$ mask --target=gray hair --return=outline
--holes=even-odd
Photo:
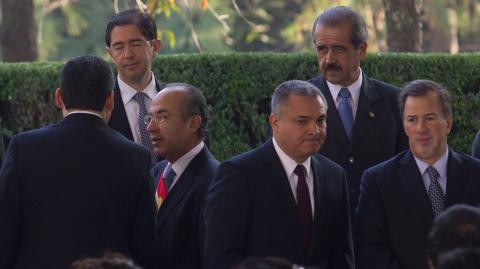
[[[313,25],[312,32],[312,40],[315,45],[315,33],[316,29],[319,25],[332,26],[337,26],[341,24],[346,22],[350,25],[351,33],[351,43],[358,49],[362,43],[367,43],[368,39],[368,33],[365,21],[356,11],[349,7],[343,6],[336,6],[326,10],[319,15],[316,19]]]
[[[298,96],[304,96],[314,98],[320,97],[326,109],[328,108],[326,100],[324,96],[318,88],[312,84],[306,81],[298,80],[292,80],[286,81],[281,83],[275,90],[272,97],[271,104],[271,111],[276,114],[280,116],[280,106],[284,104],[288,98],[291,93]]]
[[[187,95],[186,93],[183,106],[183,114],[184,118],[193,117],[191,116],[199,115],[201,118],[201,123],[200,127],[198,131],[198,137],[204,140],[208,135],[208,130],[207,125],[210,118],[208,107],[205,96],[203,94],[198,88],[190,84],[186,83],[171,83],[166,85],[164,89],[169,88],[181,88],[187,91]]]

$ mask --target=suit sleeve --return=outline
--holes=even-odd
[[[154,197],[152,194],[152,175],[149,168],[149,165],[145,165],[145,168],[142,174],[138,176],[139,183],[138,194],[139,199],[136,206],[136,213],[130,240],[130,248],[136,262],[146,269],[153,268],[153,248],[156,236],[155,233],[155,206]],[[150,164],[151,162],[150,154],[145,151],[146,154],[144,159],[148,159],[149,160],[142,163],[146,164]]]
[[[14,137],[11,142],[2,168],[0,171],[0,254],[0,268],[14,268],[17,254],[20,246],[22,221],[21,214],[21,185],[19,181],[19,177],[17,167],[17,141]]]
[[[250,206],[248,187],[245,179],[242,175],[241,169],[231,162],[226,162],[220,166],[218,171],[211,184],[207,196],[204,221],[205,232],[204,253],[204,268],[215,269],[221,269],[230,268],[231,265],[244,259],[249,226]]]
[[[480,132],[478,132],[475,137],[472,146],[472,156],[476,158],[480,158]]]
[[[393,254],[389,241],[387,230],[387,226],[383,203],[376,180],[380,175],[374,175],[371,170],[367,170],[362,177],[360,189],[360,196],[355,218],[355,238],[357,250],[357,268],[360,269],[401,269],[399,262]]]

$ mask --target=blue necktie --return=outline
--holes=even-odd
[[[353,117],[353,113],[352,108],[349,101],[350,97],[351,96],[349,91],[348,88],[341,88],[339,95],[342,99],[339,105],[338,110],[343,125],[347,136],[350,141],[352,141]]]
[[[438,181],[440,177],[439,173],[434,166],[429,166],[427,169],[428,174],[430,178],[430,184],[428,189],[427,194],[430,200],[431,205],[434,216],[436,216],[442,212],[445,208],[446,204],[446,199],[444,194]]]
[[[152,164],[155,164],[157,160],[157,157],[154,151],[151,139],[149,134],[147,130],[147,126],[145,123],[144,119],[145,117],[148,113],[145,104],[145,99],[147,96],[145,93],[141,92],[137,92],[133,97],[133,98],[139,105],[139,113],[138,122],[141,139],[141,144],[148,148],[152,156]]]
[[[169,192],[171,188],[176,174],[174,170],[173,169],[171,164],[168,164],[165,168],[163,173],[163,177],[165,184],[167,188],[167,192]]]

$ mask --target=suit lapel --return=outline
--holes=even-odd
[[[121,94],[118,84],[118,79],[115,80],[114,97],[114,108],[108,125],[112,128],[118,131],[130,140],[133,141],[133,136],[128,120]]]
[[[376,111],[376,106],[373,104],[380,99],[378,93],[374,88],[370,86],[369,78],[363,73],[362,87],[360,93],[356,115],[353,129],[353,133],[352,150],[361,143],[361,139],[367,132],[373,123],[378,120],[381,115],[380,111]]]
[[[319,235],[328,233],[324,231],[325,227],[325,221],[320,221],[326,217],[326,212],[325,207],[327,204],[325,200],[326,195],[325,190],[329,189],[327,185],[328,181],[328,176],[324,173],[325,169],[323,169],[322,164],[315,156],[312,156],[311,161],[311,168],[313,173],[314,191],[314,205],[313,228],[311,242],[317,238],[321,238]],[[308,257],[310,257],[316,249],[310,248],[308,253]]]
[[[172,211],[181,201],[187,192],[195,181],[195,177],[201,167],[199,167],[199,163],[202,163],[203,159],[206,158],[207,150],[205,146],[204,147],[197,156],[194,157],[168,194],[165,200],[159,209],[157,213],[158,229],[161,229],[166,220]]]
[[[427,232],[430,228],[433,215],[431,207],[422,177],[411,152],[408,151],[402,158],[399,163],[398,173],[395,177],[400,181],[398,185],[400,193],[399,191],[398,197],[402,200],[398,200],[405,205],[400,207],[405,208],[405,212],[411,212],[411,219],[416,220],[421,223],[422,227],[418,227]]]
[[[298,215],[297,203],[295,199],[287,176],[284,168],[274,148],[271,138],[270,141],[265,144],[263,155],[264,165],[261,167],[267,167],[271,169],[264,169],[263,178],[269,182],[267,182],[268,188],[272,191],[270,192],[278,197],[275,199],[280,204],[279,207],[285,209],[286,221],[290,221],[294,227],[293,227],[292,233],[296,234],[295,238],[298,246],[304,249],[303,234]]]
[[[450,148],[449,149],[449,155],[447,165],[447,176],[446,199],[446,207],[458,203],[462,203],[464,198],[463,196],[466,186],[468,186],[468,176],[464,167],[463,162],[459,155]]]

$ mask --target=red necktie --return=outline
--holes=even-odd
[[[163,176],[164,175],[160,175],[160,178],[159,178],[155,196],[156,200],[157,210],[159,209],[162,203],[165,199],[167,195],[167,188],[164,181]]]
[[[313,222],[312,217],[312,211],[309,191],[308,186],[306,180],[306,168],[302,165],[297,165],[294,172],[298,177],[297,187],[296,190],[297,206],[299,215],[300,223],[302,227],[304,239],[305,246],[308,248],[310,244]]]

